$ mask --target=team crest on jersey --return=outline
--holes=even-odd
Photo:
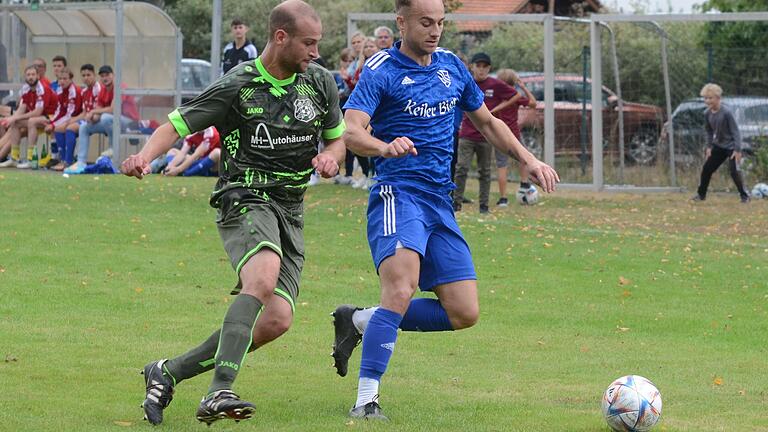
[[[296,99],[294,102],[295,111],[294,109],[294,117],[298,120],[304,122],[309,122],[313,120],[317,115],[311,100],[302,98],[303,99]]]
[[[451,83],[451,79],[450,75],[447,70],[441,69],[437,71],[437,73],[438,77],[443,84],[447,87],[450,87]]]

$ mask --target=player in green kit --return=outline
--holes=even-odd
[[[345,147],[341,138],[345,127],[339,107],[336,85],[331,73],[311,62],[317,58],[322,29],[320,18],[313,8],[301,0],[288,0],[272,9],[269,19],[269,41],[260,58],[236,66],[199,96],[170,114],[168,123],[158,128],[140,153],[129,158],[121,165],[124,174],[141,178],[150,171],[149,162],[170,149],[178,138],[214,125],[219,130],[222,140],[221,174],[209,203],[218,210],[217,225],[224,247],[239,278],[234,299],[224,317],[223,325],[199,346],[175,358],[150,362],[143,370],[147,395],[142,405],[148,422],[159,424],[177,386],[181,381],[214,369],[213,380],[197,411],[197,419],[208,424],[223,418],[238,420],[252,417],[255,405],[239,398],[231,389],[247,353],[275,339],[287,331],[292,321],[304,257],[302,200],[313,169],[326,178],[337,175],[339,162],[345,158]],[[317,149],[321,136],[325,143],[325,150],[318,154]]]

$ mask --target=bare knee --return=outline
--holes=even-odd
[[[454,330],[458,330],[468,328],[473,326],[479,321],[479,306],[475,304],[476,305],[466,305],[460,309],[447,311]]]

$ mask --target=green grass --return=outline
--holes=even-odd
[[[359,352],[352,358],[349,378],[336,377],[330,356],[332,332],[330,311],[342,301],[368,305],[377,302],[378,288],[365,238],[366,193],[326,184],[309,190],[306,201],[306,264],[294,325],[287,335],[249,356],[235,389],[258,406],[256,418],[240,424],[216,423],[215,430],[318,431],[358,430],[417,431],[607,431],[598,408],[602,392],[615,377],[638,373],[654,381],[663,395],[663,431],[767,431],[768,301],[768,200],[740,206],[736,194],[714,195],[703,204],[692,206],[685,195],[621,195],[560,192],[529,209],[514,205],[482,218],[470,204],[458,217],[473,252],[479,278],[481,320],[473,329],[439,334],[401,333],[396,353],[382,385],[382,405],[392,420],[388,425],[351,423],[344,416],[354,401]],[[61,176],[5,170],[0,172],[0,431],[86,431],[148,429],[138,405],[143,398],[143,380],[136,372],[148,361],[180,353],[202,341],[221,322],[235,278],[221,246],[207,199],[213,180],[151,177],[140,182],[120,176]],[[161,431],[207,430],[194,419],[194,411],[210,380],[210,374],[180,384]]]

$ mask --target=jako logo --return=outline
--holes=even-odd
[[[246,114],[248,115],[259,114],[263,114],[264,110],[262,107],[248,107],[246,110]]]
[[[221,361],[218,366],[221,367],[227,367],[233,369],[237,371],[239,369],[239,365],[233,362],[225,361]]]

